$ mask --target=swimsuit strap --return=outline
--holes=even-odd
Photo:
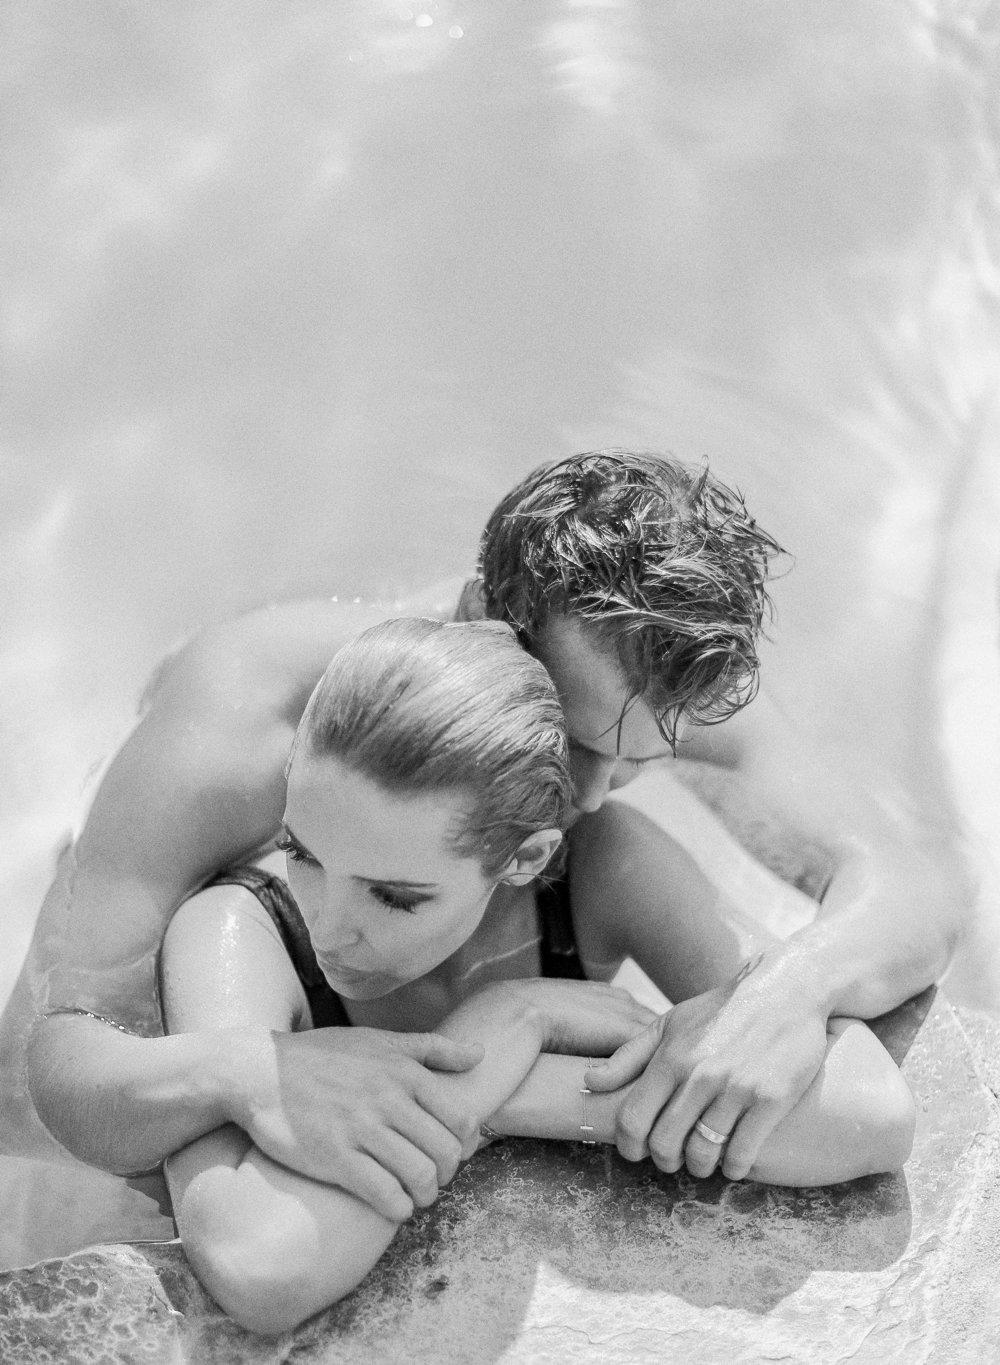
[[[249,890],[263,907],[277,928],[308,999],[314,1027],[349,1026],[350,1022],[344,1005],[328,983],[319,966],[305,922],[287,885],[281,878],[252,865],[239,865],[225,870],[213,878],[206,886],[237,885]]]
[[[570,902],[568,872],[564,865],[559,875],[551,880],[540,883],[536,894],[536,901],[542,938],[540,945],[541,973],[543,977],[580,980],[587,979],[578,952]]]

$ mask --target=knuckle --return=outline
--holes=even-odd
[[[727,1088],[730,1082],[730,1076],[724,1065],[714,1058],[699,1058],[691,1069],[691,1080],[709,1086],[715,1090]]]
[[[716,1167],[714,1159],[688,1155],[685,1162],[688,1173],[697,1178],[705,1178],[711,1175]]]
[[[617,1122],[617,1131],[619,1136],[627,1141],[638,1141],[646,1137],[641,1116],[633,1109],[627,1106],[620,1111]]]
[[[724,1092],[727,1099],[738,1104],[741,1109],[745,1108],[753,1102],[756,1092],[752,1084],[742,1080],[731,1080],[725,1085]]]
[[[649,1140],[649,1149],[650,1155],[656,1164],[661,1167],[668,1165],[672,1162],[676,1164],[676,1155],[673,1144],[664,1138],[654,1133]]]
[[[786,1092],[780,1084],[772,1081],[763,1081],[750,1088],[748,1097],[751,1102],[758,1106],[766,1108],[773,1108],[781,1106],[786,1101]]]
[[[439,1154],[440,1164],[452,1174],[457,1168],[462,1155],[462,1145],[454,1135],[450,1134],[441,1141]]]

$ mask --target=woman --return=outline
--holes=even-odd
[[[590,1093],[583,1083],[589,1055],[606,1056],[655,1024],[655,1017],[620,990],[597,982],[539,980],[539,974],[580,975],[572,941],[608,943],[607,897],[598,885],[580,891],[571,922],[536,884],[558,850],[570,796],[565,739],[555,692],[542,666],[522,651],[506,626],[407,620],[376,626],[338,654],[308,702],[289,759],[281,845],[286,853],[288,888],[264,865],[233,869],[181,907],[168,929],[162,952],[162,993],[167,1026],[172,1033],[227,1028],[288,1031],[346,1022],[400,1031],[433,1029],[484,1050],[471,1071],[441,1078],[490,1133],[610,1142],[629,1087],[607,1094]],[[354,1288],[384,1251],[398,1226],[349,1194],[293,1173],[265,1156],[232,1124],[201,1138],[171,1158],[167,1168],[178,1228],[191,1262],[207,1288],[238,1322],[268,1334],[286,1330]],[[776,1183],[822,1183],[901,1165],[912,1137],[912,1105],[898,1070],[862,1024],[832,1029],[824,1069],[792,1114],[777,1127],[751,1174]],[[581,964],[596,976],[615,968],[604,959]],[[654,906],[648,914],[648,938],[660,935]]]

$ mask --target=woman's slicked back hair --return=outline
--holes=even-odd
[[[521,648],[512,629],[498,622],[453,623],[409,618],[387,621],[368,630],[338,652],[311,696],[299,726],[293,752],[303,746],[313,755],[335,757],[390,791],[405,794],[436,792],[461,794],[468,806],[465,822],[454,843],[460,855],[478,857],[487,875],[497,874],[509,861],[525,837],[540,830],[565,827],[570,794],[566,733],[561,708],[553,685],[544,667]]]

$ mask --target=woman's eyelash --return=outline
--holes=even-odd
[[[284,852],[294,861],[310,862],[314,861],[310,855],[288,836],[282,836],[277,839],[275,844],[276,848]]]
[[[371,895],[389,908],[412,913],[418,904],[426,898],[421,897],[415,898],[408,898],[390,888],[373,884],[369,888]]]

